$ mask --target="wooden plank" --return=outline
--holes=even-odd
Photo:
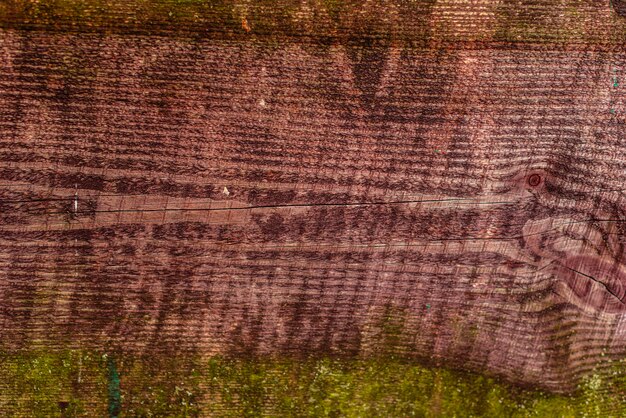
[[[454,18],[435,31],[422,43],[400,37],[375,43],[343,42],[340,36],[327,45],[294,41],[291,32],[260,36],[249,42],[236,37],[163,37],[113,33],[66,33],[62,30],[31,31],[7,29],[0,32],[0,301],[4,348],[73,346],[156,353],[185,350],[206,354],[316,354],[369,355],[383,351],[488,373],[558,391],[572,389],[578,378],[624,357],[626,344],[626,294],[624,182],[626,178],[624,144],[626,59],[617,30],[624,23],[594,1],[579,13],[612,18],[585,23],[586,32],[560,37],[525,37],[523,42],[476,42]],[[379,338],[391,311],[399,333],[391,342]],[[551,48],[540,47],[539,38],[550,41]],[[533,20],[522,13],[514,19]]]

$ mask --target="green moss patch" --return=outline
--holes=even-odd
[[[204,359],[194,356],[137,356],[66,350],[58,352],[33,351],[1,355],[1,382],[0,413],[4,416],[64,417],[69,416],[149,417],[238,416],[293,416],[360,417],[364,416],[477,417],[556,417],[615,417],[626,416],[626,363],[619,363],[612,369],[590,375],[581,381],[577,391],[570,395],[556,395],[534,390],[523,390],[477,374],[423,366],[412,362],[382,357],[358,360],[322,358],[300,360],[292,359],[233,359],[218,357]]]
[[[476,417],[530,416],[553,417],[595,416],[599,417],[622,416],[626,415],[625,380],[610,380],[595,375],[583,380],[577,392],[569,396],[549,394],[512,387],[483,376],[438,368],[430,368],[402,361],[377,359],[355,361],[320,359],[297,362],[274,361],[258,362],[220,359],[216,358],[209,361],[208,381],[211,398],[217,401],[204,405],[211,416],[294,416],[361,417],[365,416]]]
[[[80,416],[96,414],[92,416],[106,416],[106,404],[101,402],[106,396],[107,380],[105,363],[100,355],[78,351],[45,352],[40,350],[24,353],[0,354],[0,416],[30,416],[35,417]]]

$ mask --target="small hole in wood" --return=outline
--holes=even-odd
[[[541,176],[538,174],[533,174],[528,177],[528,183],[531,187],[535,187],[538,186],[541,182]]]
[[[60,410],[66,410],[68,408],[69,404],[69,402],[67,401],[59,401],[58,404]]]

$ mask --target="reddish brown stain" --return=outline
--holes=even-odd
[[[246,17],[242,18],[242,27],[246,32],[250,32],[251,30],[251,29],[248,22],[246,18],[244,18]]]

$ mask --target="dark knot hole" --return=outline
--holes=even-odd
[[[541,184],[541,176],[538,174],[533,174],[529,176],[527,181],[528,183],[531,187],[535,187]]]

